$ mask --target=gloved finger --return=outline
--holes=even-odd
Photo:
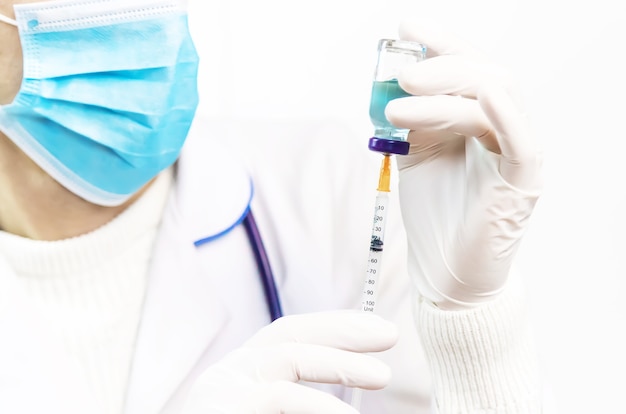
[[[358,414],[358,411],[332,395],[303,385],[285,381],[278,381],[273,383],[265,385],[261,387],[246,399],[236,411],[235,414],[273,414],[277,413],[292,414],[312,414],[325,413],[348,414]]]
[[[428,59],[405,67],[399,77],[400,86],[409,93],[417,95],[455,94],[475,98],[478,88],[487,81],[492,82],[497,82],[504,86],[518,107],[518,110],[523,111],[523,97],[509,72],[499,65],[495,65],[484,53],[470,44],[465,40],[444,31],[425,22],[413,20],[401,23],[399,29],[401,39],[420,42],[426,46]]]
[[[500,159],[499,170],[502,177],[510,184],[518,188],[529,191],[538,190],[540,185],[540,172],[542,161],[539,148],[530,129],[525,115],[520,114],[515,104],[507,92],[500,85],[489,84],[480,89],[478,100],[483,111],[488,118],[494,129],[497,136],[502,155]]]
[[[421,96],[409,97],[392,100],[386,107],[385,115],[392,124],[398,127],[410,129],[414,131],[408,136],[412,146],[416,146],[419,150],[421,146],[433,147],[446,142],[436,143],[436,139],[449,140],[450,134],[443,134],[445,132],[468,137],[475,137],[489,150],[496,153],[500,152],[498,141],[492,126],[477,101],[470,99],[445,95],[438,96]],[[440,131],[442,134],[432,134],[431,131]]]
[[[407,19],[400,23],[399,28],[399,37],[404,40],[415,41],[421,43],[427,47],[427,58],[446,55],[463,55],[474,58],[486,59],[485,55],[465,40],[443,30],[438,26],[431,25],[430,23],[417,19]]]
[[[398,81],[403,90],[413,95],[458,95],[470,98],[476,98],[479,87],[486,82],[497,82],[509,89],[513,89],[513,83],[508,73],[499,66],[475,61],[462,56],[453,55],[432,58],[404,67],[398,77]]]
[[[381,351],[391,348],[398,340],[398,331],[396,325],[376,315],[350,310],[340,311],[320,312],[286,316],[278,319],[262,329],[246,343],[246,346],[263,346],[282,343],[301,343],[322,345],[359,352],[374,352]]]
[[[255,366],[254,374],[259,382],[270,382],[284,380],[295,382],[304,381],[319,383],[339,384],[367,389],[381,389],[389,383],[391,376],[390,368],[383,362],[369,355],[347,351],[325,346],[305,344],[288,343],[269,347],[251,349],[252,353],[245,356],[249,361],[249,366]]]

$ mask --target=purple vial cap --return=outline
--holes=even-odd
[[[373,151],[384,153],[400,155],[406,155],[409,153],[410,145],[411,144],[407,141],[398,140],[373,137],[370,138],[368,148]]]

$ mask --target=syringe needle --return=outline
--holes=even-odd
[[[391,166],[390,154],[384,154],[379,177],[378,189],[375,205],[372,230],[368,260],[366,270],[366,274],[365,283],[362,295],[362,302],[361,309],[365,312],[374,312],[379,288],[378,282],[382,260],[382,255],[384,243],[384,233],[386,225],[386,215],[387,214],[390,188]],[[352,394],[351,406],[359,411],[362,395],[362,390],[358,388],[353,388]]]

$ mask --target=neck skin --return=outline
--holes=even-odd
[[[94,230],[110,221],[142,195],[150,183],[122,205],[114,207],[103,207],[92,204],[75,195],[63,187],[37,166],[17,147],[7,137],[0,133],[0,229],[20,236],[37,240],[54,241],[78,236]]]

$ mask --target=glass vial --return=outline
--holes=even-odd
[[[385,115],[385,108],[388,102],[394,99],[409,96],[398,84],[398,73],[404,66],[424,60],[426,56],[426,47],[419,43],[410,41],[389,39],[380,39],[378,45],[378,57],[374,75],[370,102],[369,115],[374,128],[374,136],[370,139],[369,148],[374,151],[403,155],[408,154],[410,144],[406,141],[409,130],[397,128],[388,121]]]

